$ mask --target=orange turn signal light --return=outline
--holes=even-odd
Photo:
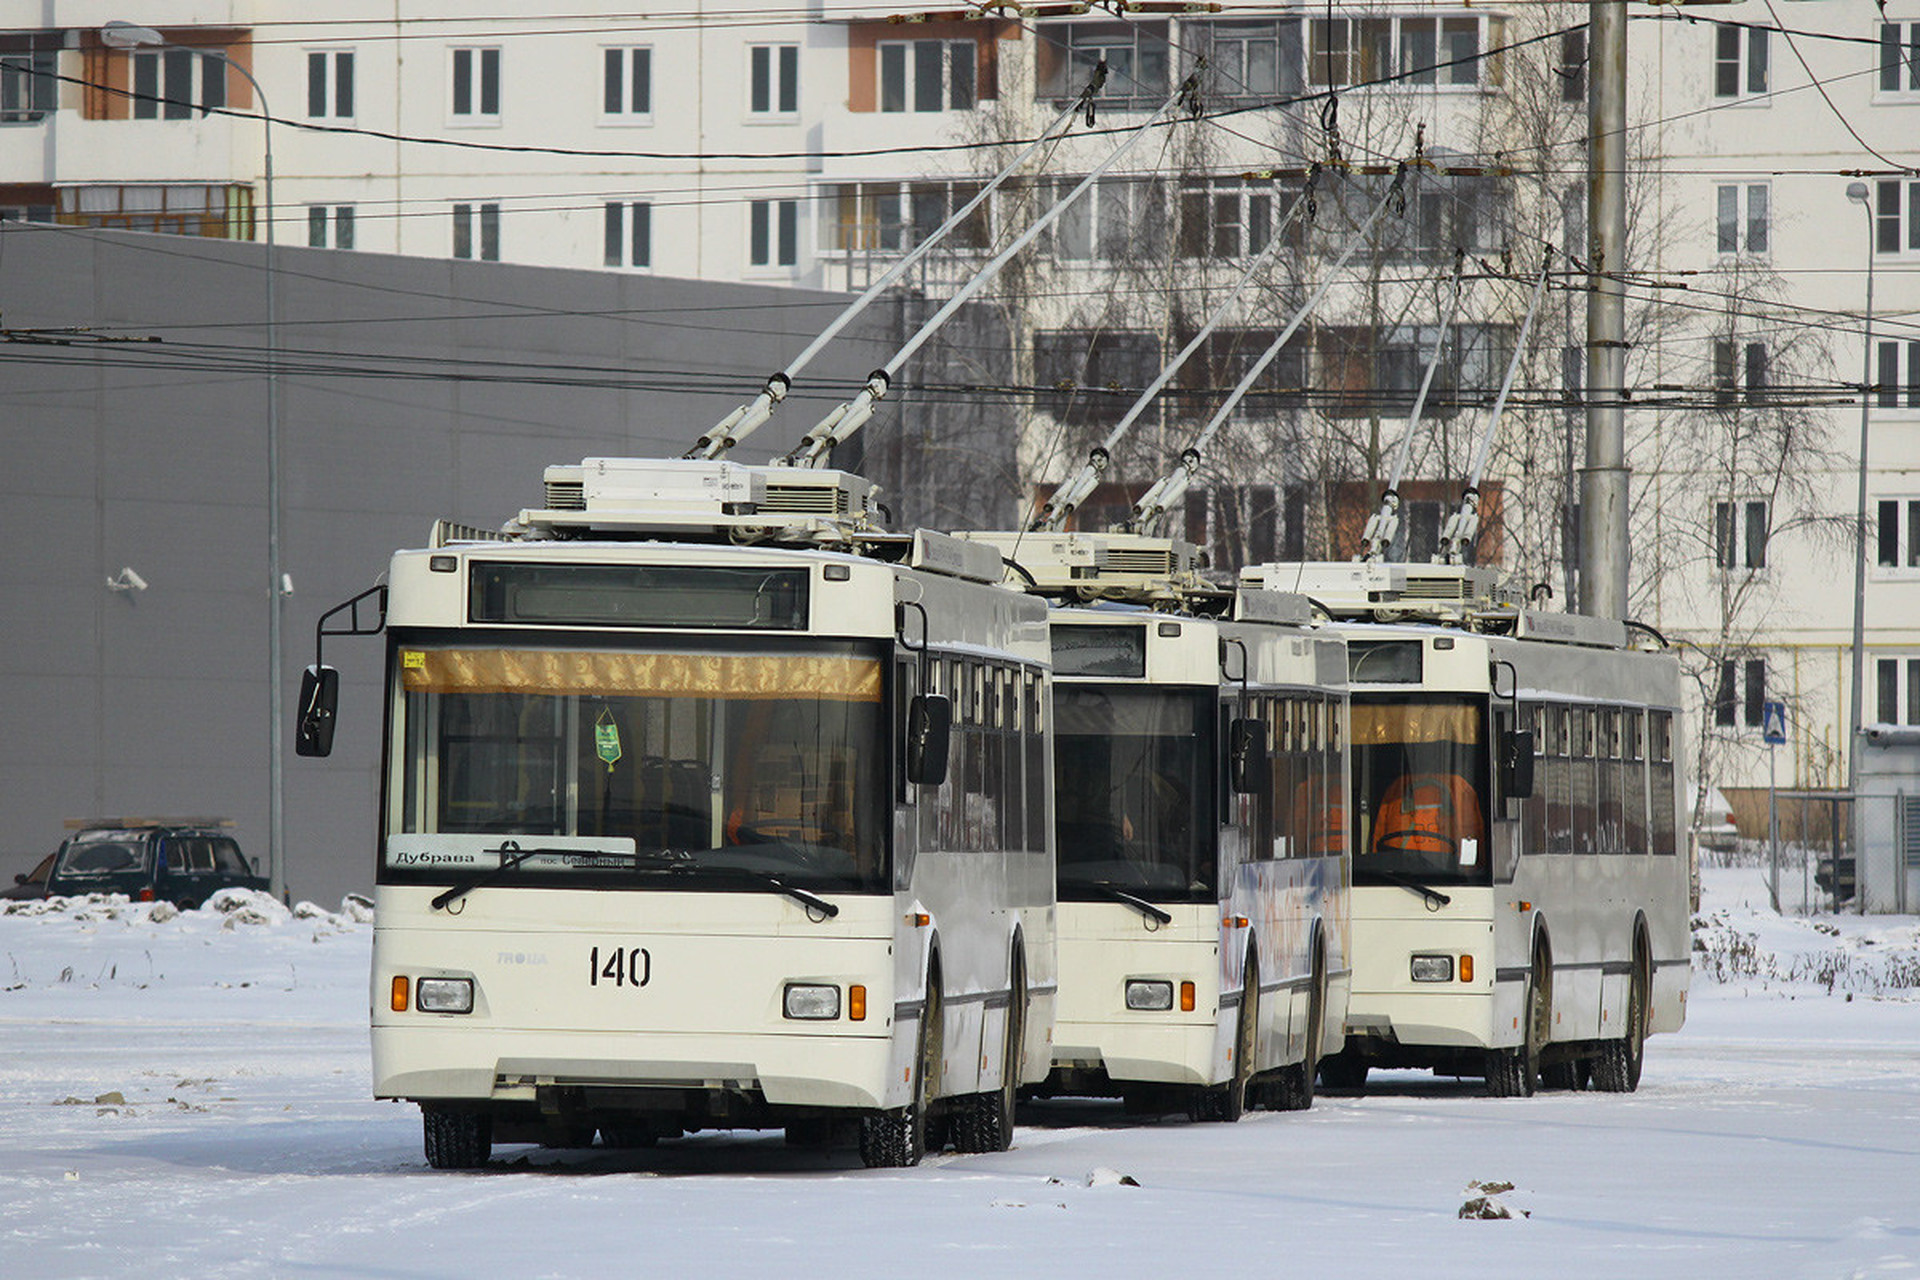
[[[1474,966],[1471,954],[1463,954],[1459,957],[1458,972],[1460,981],[1469,983],[1473,981]]]
[[[392,978],[391,991],[391,1009],[396,1012],[405,1012],[409,1005],[409,979],[403,975],[397,975]]]
[[[862,1021],[866,1018],[867,1004],[867,990],[864,985],[854,984],[849,987],[848,1009],[850,1021]]]
[[[930,924],[930,916],[926,913],[911,913],[908,917],[908,922],[917,927],[924,928]]]
[[[1180,1007],[1182,1011],[1189,1012],[1194,1011],[1196,1002],[1195,984],[1190,981],[1183,981],[1180,985]]]

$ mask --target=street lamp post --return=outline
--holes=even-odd
[[[1873,364],[1872,322],[1875,244],[1874,239],[1875,223],[1869,188],[1864,182],[1850,183],[1846,191],[1847,199],[1862,206],[1868,220],[1866,308],[1863,323],[1863,373],[1861,396],[1856,523],[1856,551],[1851,653],[1851,702],[1847,748],[1849,793],[1855,797],[1855,827],[1858,831],[1858,754],[1864,692],[1864,594],[1866,567],[1866,538],[1869,426]]]
[[[277,367],[275,220],[271,134],[272,115],[267,97],[256,76],[221,50],[192,48],[171,43],[156,30],[124,21],[109,21],[100,31],[101,42],[111,48],[172,47],[216,59],[248,81],[257,97],[263,126],[263,179],[265,214],[265,342],[267,506],[268,651],[267,680],[269,712],[269,816],[268,851],[271,891],[285,898],[284,764],[283,751],[284,698],[281,680],[283,607],[286,581],[281,562],[280,413]]]

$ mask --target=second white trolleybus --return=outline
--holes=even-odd
[[[1210,587],[1194,572],[1195,548],[1180,540],[1122,533],[1032,532],[962,535],[998,546],[1035,592],[1049,597],[1054,670],[1054,734],[1059,906],[1060,991],[1052,1070],[1038,1094],[1119,1097],[1136,1113],[1184,1110],[1196,1118],[1235,1121],[1249,1106],[1296,1110],[1310,1105],[1319,1056],[1341,1046],[1349,982],[1345,645],[1337,634],[1310,626],[1305,601],[1261,591],[1235,593]]]

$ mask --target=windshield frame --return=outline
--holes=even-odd
[[[697,860],[654,857],[664,846],[615,831],[581,833],[581,810],[562,808],[564,831],[442,831],[469,843],[478,834],[496,851],[508,839],[526,847],[557,840],[571,844],[604,844],[605,858],[540,859],[507,870],[490,884],[526,888],[769,893],[764,876],[812,892],[890,893],[894,858],[894,777],[899,767],[891,707],[896,695],[895,644],[884,638],[681,632],[470,628],[398,628],[389,632],[380,814],[375,855],[376,883],[444,887],[494,872],[503,859],[392,865],[388,841],[431,842],[437,833],[417,831],[411,803],[429,801],[411,793],[414,743],[409,707],[418,694],[402,687],[403,650],[546,651],[616,655],[731,655],[787,657],[849,657],[875,666],[880,690],[867,712],[851,712],[834,745],[858,748],[848,804],[865,807],[855,819],[862,853],[787,837],[767,841],[758,853],[754,842],[720,844],[730,855],[700,866]],[[553,700],[565,726],[551,738],[561,752],[577,730],[591,728],[584,711],[588,694],[521,695]],[[704,708],[696,714],[724,720],[742,706],[790,705],[790,697],[731,698],[723,694],[686,700]],[[574,779],[585,766],[599,767],[575,743],[567,760],[554,766],[556,779]],[[851,870],[809,870],[794,863],[816,852],[851,863]],[[624,695],[641,705],[653,701],[645,693]],[[751,775],[743,772],[740,788],[749,787]],[[624,747],[638,758],[639,742]]]
[[[1218,712],[1219,688],[1213,685],[1162,684],[1137,681],[1057,678],[1054,683],[1054,758],[1056,874],[1057,898],[1064,902],[1113,902],[1115,890],[1155,903],[1209,903],[1218,900],[1221,840],[1216,813],[1219,782]],[[1161,855],[1142,860],[1136,852],[1151,846],[1149,840],[1107,819],[1100,834],[1085,829],[1096,819],[1075,819],[1063,797],[1085,794],[1080,784],[1066,782],[1061,771],[1074,760],[1073,742],[1096,735],[1069,732],[1067,726],[1075,718],[1074,698],[1097,696],[1143,703],[1156,702],[1168,707],[1186,703],[1192,712],[1193,733],[1178,736],[1194,744],[1187,771],[1187,885],[1178,888],[1149,882],[1137,870],[1180,867]],[[1118,855],[1110,859],[1082,859],[1072,855],[1096,839],[1105,839]],[[1158,812],[1137,804],[1144,827]],[[1096,869],[1110,863],[1113,874],[1098,874]],[[1130,862],[1135,875],[1122,876]],[[1129,812],[1119,815],[1129,823],[1133,815]]]

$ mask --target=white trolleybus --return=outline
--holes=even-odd
[[[698,1129],[783,1127],[797,1143],[853,1136],[869,1166],[914,1165],[931,1139],[974,1152],[1008,1145],[1016,1090],[1047,1074],[1056,982],[1045,605],[1002,585],[999,556],[946,536],[878,532],[866,481],[833,470],[607,459],[546,471],[546,509],[523,512],[503,536],[465,530],[394,557],[383,595],[388,689],[373,961],[372,1055],[375,1095],[419,1103],[430,1165],[481,1166],[495,1141],[638,1146]],[[302,696],[301,751],[318,755],[331,738],[334,673],[316,663]]]
[[[1487,568],[1357,562],[1249,567],[1241,583],[1306,594],[1342,620],[1350,661],[1352,712],[1353,981],[1345,1050],[1321,1063],[1323,1085],[1358,1087],[1371,1067],[1418,1067],[1484,1079],[1494,1096],[1530,1095],[1539,1084],[1630,1092],[1638,1084],[1646,1035],[1681,1028],[1689,983],[1689,869],[1678,839],[1675,751],[1681,691],[1678,664],[1670,654],[1634,646],[1623,623],[1523,610],[1498,599]]]
[[[964,533],[997,546],[1036,592],[1051,597],[1060,976],[1053,1068],[1037,1095],[1120,1097],[1135,1114],[1185,1110],[1196,1118],[1236,1121],[1248,1106],[1294,1109],[1310,1106],[1319,1055],[1340,1048],[1349,982],[1345,646],[1338,636],[1308,626],[1308,606],[1296,597],[1209,588],[1193,570],[1196,548],[1179,540],[1121,533]]]

